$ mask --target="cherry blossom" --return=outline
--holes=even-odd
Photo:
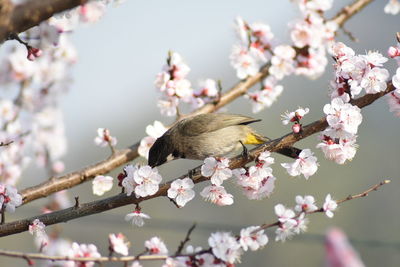
[[[194,198],[195,194],[195,193],[192,189],[194,186],[193,180],[189,178],[186,178],[182,179],[178,179],[172,182],[170,187],[167,192],[168,197],[172,199],[175,199],[176,203],[181,207],[185,206],[187,202],[188,202]]]
[[[400,89],[398,89],[388,94],[387,100],[389,105],[389,109],[390,111],[395,113],[396,116],[400,117]]]
[[[29,226],[29,233],[33,235],[36,247],[41,251],[49,244],[49,238],[45,231],[45,224],[38,219],[35,219]]]
[[[97,251],[97,247],[95,245],[91,244],[79,244],[75,242],[73,242],[68,252],[67,253],[68,257],[78,257],[76,258],[85,257],[97,258],[101,257],[100,253]],[[81,262],[67,261],[65,265],[65,266],[70,267],[93,267],[96,263],[91,261],[87,262]]]
[[[129,241],[127,241],[125,236],[121,233],[117,233],[119,234],[109,234],[109,247],[111,251],[118,253],[124,256],[126,256],[128,255],[129,243],[130,245]]]
[[[218,186],[222,185],[223,181],[231,177],[232,176],[232,172],[229,168],[229,159],[225,158],[218,159],[218,160],[213,157],[209,157],[204,160],[204,164],[201,167],[201,174],[205,177],[210,177],[211,183]]]
[[[391,58],[395,58],[400,56],[400,48],[399,46],[393,47],[395,46],[391,46],[390,48],[389,46],[388,53],[387,51],[389,57]]]
[[[305,213],[303,212],[295,219],[296,221],[296,225],[293,226],[293,229],[294,233],[299,234],[306,231],[307,229],[307,225],[309,221],[308,218],[305,218]]]
[[[396,89],[400,90],[400,66],[398,69],[397,67],[396,74],[392,77],[392,81],[393,85]]]
[[[313,196],[309,195],[307,195],[303,197],[299,195],[295,198],[297,206],[296,204],[295,209],[298,212],[312,212],[318,209],[318,208],[315,204],[315,200]]]
[[[156,237],[153,237],[149,240],[145,241],[145,244],[144,244],[149,254],[154,255],[168,255],[168,250],[166,246],[162,240],[160,238]]]
[[[333,200],[330,194],[328,194],[325,199],[325,201],[323,205],[323,209],[327,217],[332,218],[334,215],[333,211],[335,211],[338,205],[336,201]]]
[[[295,224],[295,218],[294,220],[295,215],[294,211],[291,209],[287,208],[282,204],[278,204],[274,206],[275,213],[278,217],[279,222],[282,223],[289,221],[293,223],[294,226]]]
[[[112,189],[113,185],[113,178],[110,176],[105,176],[99,175],[94,178],[92,184],[93,184],[92,191],[93,189],[93,194],[100,196],[101,196],[106,192],[110,191]]]
[[[117,139],[116,138],[111,136],[109,130],[105,128],[98,128],[97,133],[98,133],[98,137],[97,135],[94,140],[95,144],[101,147],[105,147],[109,145],[114,146],[116,145],[117,141]]]
[[[268,238],[266,234],[265,235],[264,230],[259,230],[259,226],[251,226],[241,230],[239,242],[244,251],[246,251],[249,249],[253,251],[260,249],[268,243]]]
[[[140,227],[142,227],[144,224],[144,219],[150,219],[150,216],[144,213],[142,213],[140,208],[136,208],[133,212],[129,213],[125,216],[125,220],[127,221],[131,221],[132,225],[136,225]]]
[[[146,133],[149,135],[145,137],[140,141],[140,147],[139,145],[138,151],[139,155],[148,159],[148,154],[151,147],[154,143],[156,139],[163,135],[167,130],[167,129],[162,123],[158,121],[154,121],[153,125],[149,124],[146,128]]]
[[[15,208],[21,205],[22,203],[22,196],[18,193],[16,188],[11,185],[5,185],[0,183],[0,207],[6,211],[11,213],[15,212]]]
[[[132,166],[134,165],[128,165],[123,168],[124,172],[123,179],[121,183],[121,185],[125,190],[126,193],[129,197],[135,190],[135,188],[137,185],[134,178],[134,173],[136,173],[139,168],[138,165]]]
[[[273,51],[273,55],[271,59],[271,64],[272,64],[269,70],[269,73],[274,76],[279,80],[283,79],[283,77],[292,74],[295,69],[294,64],[294,60],[293,60],[296,54],[295,50],[292,47],[288,45],[282,45],[275,47]]]
[[[212,249],[213,254],[218,258],[224,261],[229,263],[233,263],[239,261],[242,253],[241,245],[238,242],[235,237],[232,236],[231,233],[225,232],[215,232],[217,233],[212,233],[208,240],[208,244]]]
[[[230,57],[231,64],[236,70],[236,74],[239,79],[244,79],[248,76],[253,76],[257,74],[262,65],[263,61],[262,60],[262,56],[260,56],[260,52],[256,49],[252,49],[248,50],[245,46],[235,45],[232,50]]]
[[[220,206],[231,205],[233,204],[233,195],[227,193],[224,187],[222,186],[211,185],[206,187],[201,191],[200,195],[208,201]]]
[[[157,168],[151,168],[150,166],[146,165],[138,168],[136,172],[134,172],[134,179],[137,185],[135,188],[135,193],[137,196],[144,197],[151,195],[153,195],[158,191],[160,182],[161,182],[162,178],[160,174],[158,172]]]
[[[289,220],[291,221],[285,221],[285,222],[280,224],[278,228],[276,229],[275,234],[276,234],[275,241],[281,241],[283,242],[287,240],[285,239],[290,239],[292,236],[296,234],[294,230],[294,228],[297,224],[298,223],[294,220]]]
[[[399,13],[400,11],[400,2],[397,0],[389,0],[387,4],[385,5],[384,10],[385,13],[395,15]]]
[[[334,98],[331,102],[331,104],[326,104],[323,109],[324,112],[327,116],[327,121],[330,126],[338,130],[337,136],[332,137],[345,137],[349,135],[347,134],[353,135],[357,133],[358,127],[362,121],[361,109],[348,103],[344,103],[341,98]]]
[[[277,80],[274,76],[270,76],[263,80],[263,86],[261,90],[253,91],[255,92],[250,92],[245,95],[245,97],[249,99],[252,105],[252,112],[255,113],[259,112],[267,107],[270,107],[277,99],[281,94],[283,90],[283,86],[277,84]]]
[[[327,135],[323,135],[321,138],[322,142],[316,145],[316,147],[321,149],[327,159],[335,161],[338,164],[344,164],[348,160],[352,160],[356,153],[357,147],[356,140],[356,136],[350,136],[349,138],[333,139]],[[329,133],[329,130],[324,133]]]
[[[307,180],[310,176],[312,176],[317,171],[318,167],[317,159],[314,155],[312,151],[309,149],[303,149],[297,158],[295,162],[291,163],[283,163],[281,164],[287,171],[291,176],[298,176],[302,173]]]

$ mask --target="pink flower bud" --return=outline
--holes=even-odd
[[[292,125],[292,129],[293,133],[299,133],[302,129],[301,124],[296,123]]]
[[[389,57],[394,58],[400,56],[400,49],[399,47],[395,47],[391,46],[392,47],[389,47],[388,51],[388,55]]]

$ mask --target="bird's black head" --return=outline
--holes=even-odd
[[[150,149],[149,154],[148,165],[152,166],[150,167],[155,167],[161,165],[166,162],[172,159],[173,151],[174,151],[173,146],[173,145],[169,140],[169,136],[163,135],[157,139],[153,145]]]

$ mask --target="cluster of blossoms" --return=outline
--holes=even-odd
[[[106,4],[112,1],[91,1],[59,15],[52,17],[18,36],[11,36],[15,41],[9,41],[4,44],[4,52],[0,60],[0,85],[7,89],[0,95],[0,142],[7,143],[13,141],[9,146],[2,148],[0,155],[1,160],[0,175],[2,182],[14,185],[20,177],[29,160],[28,151],[32,150],[37,164],[41,167],[46,167],[50,175],[58,174],[64,170],[64,165],[60,159],[65,154],[67,146],[64,131],[63,116],[58,104],[60,99],[69,88],[71,81],[71,67],[77,60],[76,50],[69,40],[69,34],[80,23],[88,23],[97,21],[104,14]],[[20,4],[25,1],[16,1],[15,4]]]
[[[330,45],[334,38],[334,34],[338,27],[336,23],[331,21],[326,21],[323,16],[324,12],[332,8],[333,0],[322,1],[316,0],[308,1],[304,1],[296,0],[302,15],[302,18],[290,24],[291,30],[290,35],[297,52],[295,59],[296,65],[294,66],[296,74],[305,76],[311,78],[316,78],[323,73],[327,64],[326,48]]]
[[[234,45],[230,57],[231,64],[236,71],[237,77],[241,79],[245,79],[249,76],[253,76],[259,72],[260,68],[271,61],[271,58],[274,62],[278,60],[278,58],[272,59],[275,52],[273,42],[274,36],[269,26],[262,23],[254,23],[250,24],[244,21],[242,18],[238,17],[236,20],[235,30],[239,39],[239,44]],[[254,113],[258,112],[271,105],[283,91],[283,87],[277,84],[278,79],[274,76],[271,76],[264,80],[261,90],[257,90],[253,92],[250,92],[245,96],[251,101]],[[284,57],[288,54],[284,54],[282,56]]]
[[[193,89],[190,81],[186,78],[190,70],[189,66],[187,65],[179,54],[175,52],[170,52],[167,59],[167,64],[162,67],[162,72],[158,73],[154,83],[157,89],[162,93],[162,97],[158,102],[158,106],[160,109],[162,115],[169,116],[173,116],[177,115],[180,102],[191,104],[193,108],[197,108],[212,100],[217,98],[219,94],[219,89],[216,82],[211,79],[207,79],[201,82],[198,90]]]
[[[262,66],[270,63],[269,75],[264,81],[261,89],[254,92],[250,92],[245,96],[251,101],[253,108],[253,112],[258,112],[272,104],[283,91],[283,87],[277,84],[278,81],[291,74],[304,75],[310,78],[316,78],[322,74],[328,62],[326,54],[326,50],[334,39],[334,34],[337,29],[337,24],[330,21],[327,22],[323,17],[323,13],[332,7],[332,0],[326,1],[296,1],[301,10],[302,18],[290,24],[291,30],[291,38],[293,42],[293,47],[288,45],[273,45],[273,38],[274,36],[268,25],[260,23],[249,24],[240,17],[236,19],[236,29],[240,43],[234,46],[230,57],[231,65],[235,68],[238,78],[243,79],[249,76],[253,76],[259,72]]]
[[[225,158],[217,159],[213,157],[209,157],[204,160],[204,163],[201,167],[201,174],[205,177],[210,177],[211,185],[207,186],[202,190],[200,194],[204,199],[213,203],[220,206],[230,205],[233,204],[233,196],[226,191],[222,184],[226,180],[232,177],[232,171],[229,167],[229,159]]]
[[[294,209],[287,208],[281,204],[277,204],[275,207],[275,213],[278,217],[279,222],[278,227],[275,232],[276,236],[274,241],[282,241],[282,242],[296,234],[299,234],[306,231],[308,222],[306,215],[320,210],[323,211],[330,219],[334,216],[333,212],[337,207],[337,202],[332,199],[330,194],[328,194],[325,199],[325,201],[322,208],[320,209],[315,205],[315,200],[313,196],[307,195],[303,197],[301,196],[296,196],[295,201],[296,201],[296,205]]]
[[[252,166],[248,168],[241,168],[233,170],[233,173],[237,178],[236,182],[242,189],[246,197],[252,200],[257,199],[262,199],[270,196],[274,189],[274,185],[276,178],[272,173],[272,168],[269,166],[274,163],[274,158],[270,157],[270,152],[266,151],[261,153],[258,157],[256,161],[256,165]]]

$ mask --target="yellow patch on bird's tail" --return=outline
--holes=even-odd
[[[244,144],[256,145],[261,144],[267,141],[268,141],[268,139],[259,135],[253,133],[249,133],[246,138],[244,142]]]

